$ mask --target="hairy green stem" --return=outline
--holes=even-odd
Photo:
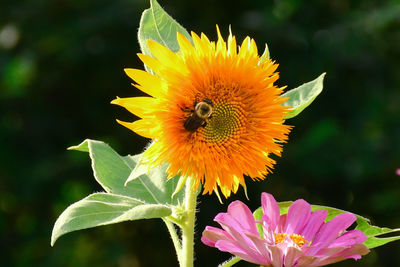
[[[233,265],[241,260],[239,257],[232,257],[232,258],[224,262],[217,267],[228,267],[233,266]]]
[[[177,233],[174,224],[170,221],[166,219],[163,219],[163,220],[167,227],[174,245],[178,260],[178,261],[181,266],[182,262],[182,247]]]
[[[183,267],[193,267],[194,257],[194,234],[195,218],[197,199],[197,194],[196,190],[193,190],[194,180],[190,177],[186,180],[185,197],[185,201],[186,219],[182,227],[182,250],[180,266]]]

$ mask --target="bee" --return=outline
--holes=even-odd
[[[205,120],[211,116],[213,110],[213,106],[212,101],[208,99],[204,99],[204,100],[198,103],[194,102],[194,110],[189,110],[192,114],[186,119],[184,123],[184,127],[187,131],[191,132],[195,132],[199,127],[204,126],[206,122]]]

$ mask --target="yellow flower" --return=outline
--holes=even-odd
[[[204,187],[203,194],[218,190],[218,185],[225,197],[238,190],[239,184],[245,188],[244,174],[255,180],[262,179],[272,170],[275,161],[269,157],[273,154],[280,156],[282,149],[282,142],[286,142],[290,127],[283,124],[287,108],[280,105],[287,99],[280,97],[284,88],[273,85],[279,76],[275,71],[278,65],[269,59],[261,60],[254,40],[247,36],[238,49],[235,37],[230,34],[226,43],[222,37],[217,26],[218,42],[212,42],[203,33],[200,37],[192,32],[193,44],[178,32],[177,38],[180,49],[176,54],[157,42],[149,40],[148,45],[154,57],[138,54],[139,58],[151,69],[154,74],[139,69],[125,69],[126,74],[136,82],[134,86],[151,96],[147,97],[117,98],[112,103],[125,107],[128,111],[142,118],[133,122],[118,122],[140,135],[154,140],[153,144],[143,153],[143,160],[151,167],[160,165],[164,162],[170,163],[167,171],[170,178],[179,174],[184,178],[191,177],[195,180],[195,189],[201,182]]]

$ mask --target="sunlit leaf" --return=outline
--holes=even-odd
[[[179,32],[191,41],[191,37],[187,31],[170,16],[163,10],[156,0],[150,0],[151,7],[143,12],[140,23],[138,34],[139,43],[141,48],[142,53],[147,55],[151,55],[151,52],[147,44],[147,40],[151,39],[169,48],[171,51],[176,52],[180,49],[177,40],[177,32]]]
[[[89,152],[92,163],[92,167],[95,179],[102,186],[106,192],[132,197],[143,201],[149,204],[167,204],[176,205],[183,198],[183,194],[178,194],[173,197],[172,196],[178,183],[179,178],[175,177],[168,180],[166,172],[167,164],[148,170],[141,166],[137,167],[141,155],[127,156],[121,156],[108,145],[103,142],[87,139],[77,146],[70,147],[69,150],[76,150],[85,152]],[[126,184],[125,183],[132,172],[140,168],[142,171],[140,173],[136,172],[137,178]]]
[[[168,216],[172,213],[171,208],[165,205],[159,204],[149,204],[137,199],[124,196],[107,193],[94,193],[68,207],[58,218],[54,226],[51,239],[51,245],[53,246],[55,242],[60,236],[73,231],[104,225],[112,224],[125,221],[143,219],[158,218]]]
[[[358,223],[357,228],[358,229],[365,233],[368,237],[368,238],[364,243],[369,249],[381,246],[393,241],[400,240],[400,228],[395,229],[385,228],[386,227],[382,228],[376,226],[372,226],[369,221],[365,220],[362,220],[358,219],[357,222]],[[386,235],[391,234],[393,236],[388,236]],[[385,235],[383,238],[382,235]]]
[[[146,175],[144,172],[138,173],[138,177],[133,181],[125,186],[125,181],[138,164],[141,155],[129,156],[122,157],[106,144],[100,141],[91,140],[87,139],[80,144],[69,148],[69,150],[77,150],[89,153],[92,163],[92,167],[96,181],[103,187],[106,193],[95,193],[69,206],[60,216],[57,220],[53,229],[51,244],[53,245],[57,238],[67,233],[78,230],[103,225],[117,223],[122,221],[165,217],[171,215],[174,205],[178,204],[183,199],[183,194],[178,194],[172,198],[172,195],[179,180],[174,178],[167,181],[166,164],[153,168]]]
[[[304,84],[294,89],[288,91],[281,96],[290,98],[282,105],[291,107],[289,113],[285,116],[285,120],[296,116],[303,111],[306,107],[310,105],[318,95],[322,92],[323,86],[323,80],[326,73],[322,73],[319,77],[312,81]]]

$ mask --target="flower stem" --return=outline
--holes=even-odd
[[[190,177],[186,180],[185,197],[185,209],[187,213],[187,217],[185,222],[182,227],[182,246],[181,263],[180,261],[181,267],[193,267],[194,255],[194,234],[195,218],[196,208],[197,200],[196,202],[197,194],[196,190],[193,190],[194,180]]]
[[[181,264],[182,259],[182,249],[180,241],[175,228],[174,224],[170,221],[166,219],[163,219],[163,220],[167,227],[174,245],[178,260],[179,264]]]
[[[232,257],[232,258],[223,263],[217,266],[220,267],[228,267],[233,266],[233,265],[241,260],[239,257]]]

